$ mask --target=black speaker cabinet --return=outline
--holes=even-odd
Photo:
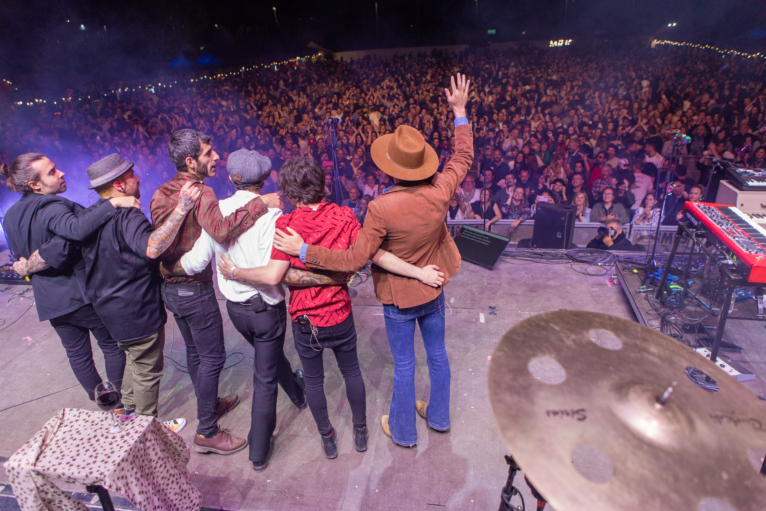
[[[573,239],[575,219],[575,207],[561,204],[545,203],[538,203],[536,207],[537,209],[534,219],[533,235],[531,244],[532,248],[555,249],[569,249]]]

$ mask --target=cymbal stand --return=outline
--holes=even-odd
[[[501,495],[501,503],[498,511],[525,511],[525,502],[520,492],[513,484],[515,477],[520,468],[512,456],[505,455],[506,462],[509,466],[509,473],[507,481]],[[532,485],[526,477],[525,480],[530,490],[537,500],[537,511],[543,511],[547,503],[539,493]],[[511,504],[511,499],[518,495],[521,501],[521,506],[517,507]]]

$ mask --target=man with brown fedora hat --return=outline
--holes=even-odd
[[[370,203],[363,229],[351,247],[344,251],[305,245],[301,237],[277,231],[274,244],[277,249],[301,259],[310,268],[349,272],[355,271],[362,267],[380,248],[417,267],[436,265],[444,274],[445,284],[459,270],[461,257],[446,227],[445,220],[450,200],[470,168],[473,160],[473,140],[466,116],[466,107],[470,82],[460,73],[452,81],[451,91],[444,89],[455,116],[455,155],[441,174],[437,174],[439,159],[435,151],[414,128],[404,125],[398,127],[395,133],[379,137],[373,144],[371,150],[373,160],[378,167],[394,179],[395,184]],[[393,393],[390,414],[382,417],[383,430],[398,446],[411,447],[417,445],[416,412],[426,419],[432,429],[445,433],[450,427],[449,410],[450,370],[444,342],[445,327],[443,290],[425,285],[416,280],[393,274],[373,266],[373,278],[378,300],[383,303],[388,338],[395,364]],[[427,354],[431,387],[429,403],[415,400],[414,330],[416,321],[420,327]]]

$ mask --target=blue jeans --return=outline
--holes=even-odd
[[[399,445],[410,446],[417,444],[416,415],[414,334],[416,320],[420,327],[427,356],[431,387],[427,410],[428,422],[433,429],[444,431],[450,429],[449,408],[451,374],[444,341],[445,333],[444,292],[439,297],[423,305],[401,309],[392,305],[384,305],[384,311],[387,334],[395,365],[393,383],[394,387],[388,422],[393,440]]]

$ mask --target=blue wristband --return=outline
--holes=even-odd
[[[468,125],[469,123],[468,119],[465,117],[459,117],[454,120],[454,124],[455,128],[462,125]]]
[[[230,276],[233,281],[235,278],[233,274],[233,271],[238,268],[236,266],[232,266],[231,270],[230,271]]]
[[[306,253],[308,248],[308,244],[304,243],[301,248],[300,253],[300,260],[305,263]]]

